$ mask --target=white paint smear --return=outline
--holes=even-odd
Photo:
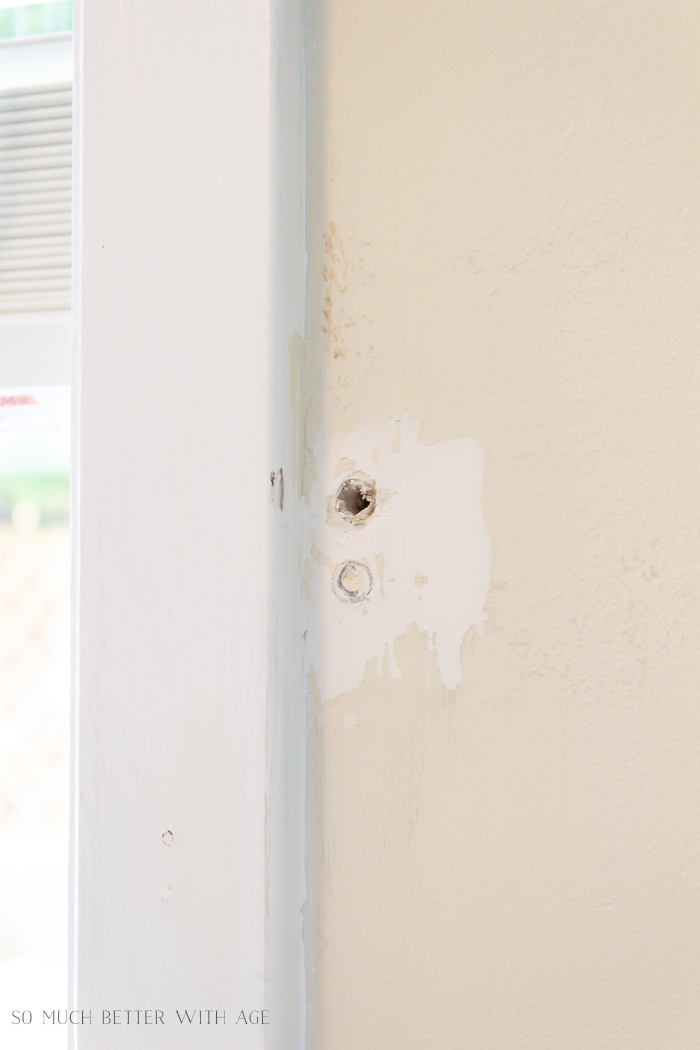
[[[436,652],[442,681],[450,689],[461,681],[460,643],[471,626],[483,633],[490,566],[490,542],[482,516],[483,452],[479,442],[465,437],[427,446],[420,439],[418,422],[405,417],[399,421],[364,426],[325,445],[325,464],[313,487],[306,575],[312,593],[308,617],[320,616],[315,626],[310,622],[310,638],[318,638],[320,651],[309,653],[324,701],[352,690],[361,683],[369,661],[387,662],[393,677],[401,677],[393,643],[415,622]],[[326,511],[340,485],[355,472],[361,472],[376,481],[378,498],[376,510],[363,526],[344,525]],[[339,600],[332,587],[338,566],[349,559],[367,565],[374,582],[368,599],[354,604]]]

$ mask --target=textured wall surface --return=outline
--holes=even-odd
[[[312,764],[313,905],[307,917],[314,1045],[325,1050],[467,1050],[685,1050],[700,1045],[698,759],[700,750],[698,537],[700,160],[698,68],[700,13],[697,3],[513,0],[329,0],[310,22],[310,334],[296,347],[302,380],[295,391],[307,454],[299,478],[312,515],[307,565]],[[380,656],[359,631],[350,638],[360,671],[349,683],[329,665],[342,657],[347,608],[335,618],[329,585],[339,534],[327,524],[327,479],[355,469],[377,476],[390,439],[403,425],[417,435],[382,507],[384,534],[377,550],[427,588],[405,530],[391,528],[391,507],[400,508],[400,479],[422,469],[438,478],[420,507],[421,529],[433,518],[436,542],[459,543],[459,531],[444,528],[445,507],[456,505],[443,450],[464,439],[483,451],[483,495],[472,492],[491,545],[483,623],[463,615],[475,595],[446,587],[441,611],[462,625],[459,682],[446,675],[430,622],[411,614]],[[379,621],[394,623],[395,602],[386,590],[370,608]],[[370,466],[357,451],[372,428],[381,437]],[[466,476],[455,470],[454,488],[465,492]]]

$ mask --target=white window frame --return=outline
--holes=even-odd
[[[236,0],[204,6],[197,0],[77,0],[75,10],[73,485],[74,564],[72,873],[70,1006],[92,1012],[92,1023],[71,1029],[74,1047],[192,1047],[193,1032],[175,1019],[175,1009],[226,1010],[226,1028],[197,1024],[196,1046],[303,1047],[305,1022],[302,917],[304,898],[304,709],[295,635],[299,604],[295,563],[297,525],[290,397],[291,339],[304,327],[303,23],[299,0]],[[169,1018],[162,1029],[103,1028],[101,1010],[159,1009]],[[269,1009],[267,1026],[236,1028],[237,1011]]]

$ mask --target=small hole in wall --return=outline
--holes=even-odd
[[[364,521],[373,513],[376,502],[376,491],[372,482],[356,478],[352,478],[342,484],[336,495],[336,510],[348,521]]]

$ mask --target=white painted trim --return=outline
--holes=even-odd
[[[69,822],[67,968],[67,1000],[69,1008],[75,1008],[79,998],[78,970],[80,951],[79,943],[80,861],[78,832],[80,817],[80,725],[79,712],[80,690],[80,581],[81,495],[80,472],[82,447],[81,436],[82,403],[81,398],[82,276],[82,252],[78,249],[82,243],[82,128],[83,124],[82,57],[82,1],[74,3],[72,43],[73,67],[72,144],[71,291],[71,463],[70,474],[71,588],[70,717]],[[68,1029],[68,1047],[72,1050],[79,1050],[79,1031]]]
[[[109,1029],[109,1046],[191,1048],[192,1032],[174,1019],[175,1009],[226,1009],[228,1028],[197,1027],[196,1045],[302,1050],[304,1018],[302,953],[304,720],[295,642],[299,602],[293,556],[298,528],[292,482],[289,342],[304,322],[302,5],[278,0],[241,0],[205,7],[193,0],[151,2],[92,0],[76,6],[74,281],[75,327],[74,598],[73,956],[70,1003],[83,1010],[162,1008],[172,1021],[161,1029]],[[270,1026],[237,1035],[231,1010],[270,1008]],[[97,1025],[73,1030],[79,1050],[105,1047],[104,1029]],[[284,510],[269,477],[282,467],[286,477]],[[160,841],[166,829],[175,833],[171,847]]]
[[[292,404],[295,361],[291,349],[305,330],[306,256],[306,215],[304,33],[304,0],[274,0],[272,7],[272,31],[274,62],[272,121],[272,189],[274,244],[272,251],[273,319],[271,392],[272,402],[272,445],[276,471],[272,536],[272,598],[270,613],[271,682],[269,716],[268,759],[270,771],[270,815],[268,824],[269,890],[268,921],[270,1009],[279,1022],[270,1045],[275,1050],[302,1050],[306,1045],[306,992],[304,946],[306,799],[306,714],[302,656],[301,575],[300,556],[306,507],[299,498],[296,477],[297,406]],[[284,497],[281,501],[280,467]]]
[[[0,38],[0,47],[11,47],[17,45],[42,44],[53,43],[58,41],[71,40],[73,36],[73,32],[69,30],[54,33],[40,34],[32,34],[19,37]]]

